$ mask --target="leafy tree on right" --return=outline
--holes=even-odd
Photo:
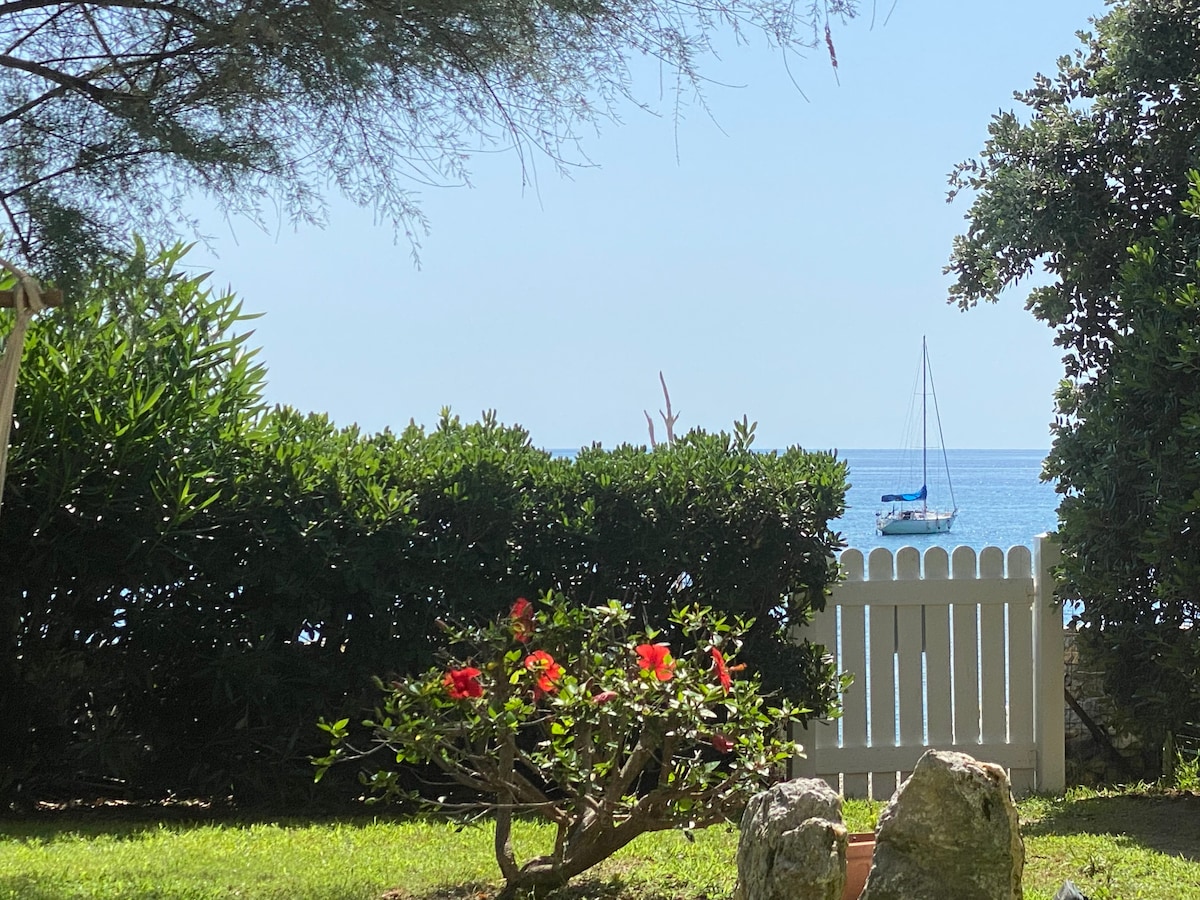
[[[1084,645],[1104,668],[1109,691],[1151,748],[1164,747],[1163,763],[1170,767],[1172,737],[1184,723],[1200,721],[1200,652],[1195,625],[1200,600],[1200,177],[1200,3],[1193,0],[1126,0],[1093,22],[1094,32],[1080,32],[1081,48],[1059,59],[1056,76],[1036,76],[1033,88],[1017,95],[1029,114],[1001,113],[993,118],[981,157],[958,165],[951,177],[952,197],[962,190],[974,192],[965,233],[956,238],[948,271],[956,277],[950,295],[963,308],[994,300],[1041,267],[1045,274],[1028,294],[1027,309],[1055,330],[1067,371],[1057,394],[1053,446],[1044,470],[1062,495],[1058,522],[1063,551],[1061,596],[1083,601]]]

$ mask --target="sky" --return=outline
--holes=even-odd
[[[211,245],[196,247],[188,260],[263,316],[252,324],[268,373],[267,399],[373,432],[435,422],[444,406],[468,422],[493,409],[502,423],[526,427],[535,446],[560,449],[648,442],[645,410],[657,418],[664,407],[659,372],[666,380],[680,429],[728,430],[744,416],[757,423],[756,447],[897,448],[904,437],[923,335],[928,342],[945,442],[951,448],[1049,448],[1053,392],[1063,371],[1052,331],[1024,310],[1024,288],[996,304],[963,312],[946,302],[950,277],[942,273],[970,203],[946,203],[947,175],[956,163],[979,154],[992,114],[1019,106],[1011,97],[1079,44],[1074,34],[1105,10],[1102,0],[900,1],[872,10],[868,1],[859,19],[834,26],[836,73],[824,48],[786,62],[760,39],[705,63],[707,109],[661,91],[656,71],[639,65],[634,90],[653,110],[632,107],[585,139],[580,164],[562,178],[548,160],[531,159],[526,179],[514,153],[483,152],[471,161],[472,186],[413,187],[430,223],[415,266],[408,242],[364,211],[333,197],[325,228],[281,224],[266,231],[200,211]]]

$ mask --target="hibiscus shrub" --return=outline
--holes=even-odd
[[[647,831],[701,827],[736,817],[751,794],[761,789],[800,748],[787,739],[790,724],[809,711],[786,704],[768,709],[756,678],[735,661],[746,622],[730,622],[706,608],[689,606],[670,616],[671,645],[662,640],[666,632],[649,627],[636,631],[629,610],[615,600],[597,608],[573,605],[550,593],[538,607],[520,598],[506,617],[482,627],[446,627],[451,649],[447,664],[419,676],[380,684],[387,697],[373,719],[364,723],[372,732],[371,750],[351,747],[348,720],[320,724],[331,736],[331,753],[317,762],[319,776],[340,758],[360,758],[384,749],[398,764],[431,764],[446,779],[448,790],[434,806],[461,815],[494,812],[496,855],[508,896],[560,886]],[[554,846],[536,858],[518,861],[510,841],[513,817],[519,813],[540,817],[556,826]],[[409,796],[394,771],[374,771],[362,776],[377,797]]]

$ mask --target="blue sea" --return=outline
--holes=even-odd
[[[832,524],[842,534],[848,546],[867,551],[880,545],[895,550],[902,546],[955,548],[964,544],[978,550],[990,545],[1006,549],[1018,544],[1032,548],[1034,536],[1057,529],[1056,510],[1059,498],[1052,485],[1041,481],[1039,477],[1046,450],[948,450],[949,485],[941,451],[930,451],[927,460],[929,506],[938,509],[951,509],[950,488],[959,512],[951,533],[884,537],[875,533],[875,514],[891,506],[880,502],[882,494],[918,491],[922,485],[921,453],[907,450],[841,450],[838,455],[849,463],[847,510],[843,518]]]

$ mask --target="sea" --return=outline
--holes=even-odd
[[[906,546],[916,547],[923,554],[928,547],[940,546],[950,551],[959,546],[969,546],[977,552],[991,545],[1006,551],[1019,544],[1033,550],[1036,535],[1056,531],[1059,496],[1051,483],[1043,482],[1039,476],[1048,450],[953,450],[930,452],[923,465],[919,450],[840,450],[837,455],[850,465],[845,516],[831,523],[833,529],[840,532],[847,548],[859,549],[865,554],[879,546],[894,551]],[[920,491],[924,476],[929,492],[927,505],[938,510],[959,509],[951,532],[926,535],[882,536],[875,529],[876,514],[891,507],[881,502],[882,495]],[[1063,607],[1064,623],[1069,623],[1081,608],[1073,602]]]
[[[950,550],[963,545],[979,550],[992,545],[1005,550],[1020,544],[1032,548],[1036,535],[1056,531],[1059,496],[1052,485],[1040,480],[1041,467],[1048,450],[962,450],[930,451],[925,463],[930,507],[940,510],[959,509],[951,532],[928,535],[879,536],[875,528],[876,514],[891,507],[880,500],[884,494],[920,491],[923,481],[920,451],[904,450],[840,450],[837,455],[849,464],[846,514],[830,525],[841,533],[847,546],[867,552],[881,546],[894,550],[907,545],[923,550],[936,545]]]

